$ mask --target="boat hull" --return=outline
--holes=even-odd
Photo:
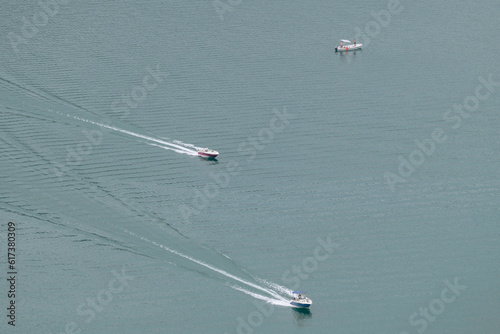
[[[335,51],[338,52],[342,52],[358,50],[362,48],[362,44],[355,44],[357,45],[352,44],[351,45],[347,45],[342,47],[338,46],[335,47]]]
[[[208,152],[198,151],[198,155],[201,157],[208,158],[213,158],[217,157],[219,153],[215,151],[210,152],[210,151]]]
[[[311,303],[303,303],[295,301],[291,301],[290,304],[295,307],[308,308],[311,306]]]

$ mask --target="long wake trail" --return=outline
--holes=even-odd
[[[71,117],[77,120],[92,124],[101,127],[122,133],[135,137],[144,139],[153,143],[148,143],[149,145],[158,147],[169,150],[175,151],[175,152],[194,156],[198,155],[197,149],[199,148],[191,144],[185,144],[181,142],[185,146],[174,143],[144,135],[127,130],[123,129],[113,126],[97,122],[76,116],[66,115],[67,117]],[[188,148],[187,146],[194,148],[195,150]]]
[[[273,289],[260,286],[256,284],[234,275],[226,271],[216,267],[177,251],[159,243],[138,235],[126,229],[125,232],[136,238],[150,243],[167,251],[186,259],[220,274],[237,282],[233,284],[229,284],[230,287],[253,297],[275,305],[285,306],[289,306],[288,300]],[[261,281],[269,286],[273,286],[283,293],[290,294],[291,290],[273,283],[262,280]],[[238,284],[242,284],[260,291],[268,295],[268,296],[253,292],[239,286]]]
[[[261,279],[252,277],[261,283],[261,285],[246,280],[221,269],[177,251],[159,243],[138,235],[126,229],[125,232],[136,238],[151,244],[190,261],[232,280],[232,283],[227,282],[230,287],[236,290],[244,293],[252,297],[266,302],[272,304],[286,307],[290,307],[289,300],[282,295],[290,296],[292,290],[278,284]],[[175,140],[174,142],[169,142],[165,140],[156,138],[113,126],[93,121],[76,116],[66,115],[67,117],[71,117],[77,120],[122,133],[149,141],[147,144],[153,146],[183,154],[197,156],[199,148],[194,145]],[[252,288],[259,291],[260,293],[253,292],[248,288]]]

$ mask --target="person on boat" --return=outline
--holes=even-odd
[[[354,39],[354,44],[356,47],[356,39]]]
[[[343,41],[340,42],[340,47],[343,47]]]

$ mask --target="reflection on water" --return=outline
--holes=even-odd
[[[298,327],[306,326],[310,325],[312,316],[311,310],[308,308],[292,308],[292,313],[294,317],[295,321],[295,325]]]
[[[216,158],[210,157],[208,158],[199,156],[200,160],[205,161],[207,161],[207,164],[211,165],[215,165],[218,164],[218,160]]]
[[[356,54],[356,52],[360,52],[362,50],[356,50],[352,51],[338,52],[341,60],[344,62],[348,62],[349,63],[354,60],[355,60]]]

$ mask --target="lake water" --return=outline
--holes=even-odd
[[[46,0],[4,4],[0,15],[3,39],[0,51],[0,151],[2,270],[2,291],[8,291],[8,222],[15,223],[15,298],[3,292],[1,333],[497,333],[500,325],[499,252],[500,138],[498,110],[500,103],[500,6],[498,1],[308,1],[88,1]],[[292,309],[288,304],[292,290],[305,290],[314,302],[309,311]],[[334,47],[341,38],[365,44],[362,51],[335,54]],[[196,147],[209,147],[221,152],[216,161],[197,158]],[[8,316],[11,299],[15,302],[15,327]]]

